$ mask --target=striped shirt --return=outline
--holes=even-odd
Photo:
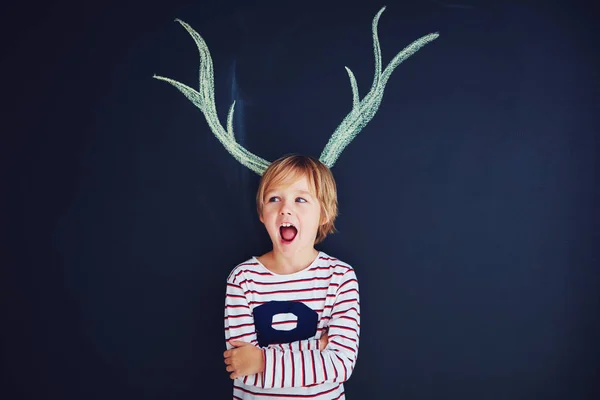
[[[227,350],[233,347],[227,341],[238,340],[251,343],[263,349],[265,363],[263,372],[234,379],[233,399],[345,399],[343,383],[351,376],[357,359],[359,343],[360,319],[359,289],[354,269],[349,265],[320,251],[318,256],[307,268],[294,274],[280,275],[271,272],[254,257],[234,268],[227,280],[225,308],[225,334]],[[326,331],[328,335],[328,345],[323,351],[319,351],[319,339]]]

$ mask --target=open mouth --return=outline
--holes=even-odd
[[[284,242],[288,243],[292,242],[295,238],[298,232],[297,229],[293,224],[289,223],[284,223],[279,227],[281,237]]]

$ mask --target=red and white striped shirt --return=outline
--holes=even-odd
[[[254,257],[234,268],[227,280],[225,308],[225,334],[227,350],[233,347],[227,341],[234,340],[249,342],[263,349],[266,367],[262,373],[234,379],[233,399],[345,399],[343,383],[351,376],[357,359],[359,343],[360,318],[359,288],[354,270],[351,266],[320,251],[317,257],[310,266],[294,274],[280,275],[271,272]],[[315,335],[288,343],[272,343],[265,346],[259,346],[261,334],[256,331],[255,308],[272,304],[299,306],[316,315],[317,326],[312,328]],[[289,313],[268,314],[271,333],[288,332],[303,325],[296,315]],[[323,351],[319,351],[319,339],[324,332],[328,332],[328,345]]]

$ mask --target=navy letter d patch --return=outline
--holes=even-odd
[[[259,345],[263,347],[273,344],[286,343],[303,340],[312,337],[316,334],[318,321],[318,314],[313,310],[302,302],[286,301],[271,301],[257,307],[253,310],[255,326],[257,331],[257,337]],[[293,314],[296,318],[296,327],[290,330],[280,330],[273,328],[274,317],[280,314]]]

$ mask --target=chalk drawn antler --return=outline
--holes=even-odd
[[[382,100],[385,86],[391,74],[398,65],[415,53],[422,47],[438,37],[439,33],[431,33],[416,40],[397,54],[382,72],[381,53],[377,31],[378,20],[386,7],[382,7],[372,22],[373,41],[375,60],[375,68],[374,79],[370,90],[364,98],[360,101],[356,79],[351,70],[345,67],[350,79],[353,96],[353,106],[351,111],[342,121],[331,136],[320,157],[320,161],[331,168],[344,149],[374,116]],[[202,111],[211,129],[217,138],[231,155],[243,165],[260,175],[264,172],[270,163],[262,158],[248,151],[236,141],[233,131],[233,119],[235,100],[231,106],[228,114],[226,131],[221,124],[217,115],[214,96],[214,77],[212,61],[208,47],[202,37],[187,24],[181,20],[177,20],[193,38],[198,48],[200,55],[199,80],[200,86],[198,91],[172,79],[154,75],[154,78],[170,83],[178,89]]]
[[[202,111],[210,128],[217,138],[231,155],[243,165],[260,175],[261,175],[270,163],[247,150],[236,141],[233,131],[233,119],[235,104],[235,100],[232,104],[229,111],[227,121],[227,129],[225,130],[219,121],[215,104],[214,81],[213,64],[208,47],[202,37],[186,23],[178,19],[176,21],[180,23],[188,32],[192,37],[196,44],[200,54],[199,81],[200,85],[199,92],[190,87],[172,79],[155,75],[154,78],[170,83],[178,89],[195,105]]]
[[[347,66],[345,68],[349,76],[353,94],[353,108],[336,129],[328,142],[319,159],[329,167],[333,166],[344,149],[374,116],[378,109],[382,100],[385,86],[391,74],[398,65],[415,53],[422,47],[438,37],[439,33],[431,33],[416,40],[397,54],[382,73],[381,54],[377,30],[379,19],[385,8],[384,6],[375,16],[372,25],[373,42],[375,61],[375,68],[374,79],[370,91],[361,101],[359,97],[357,83],[353,73]]]

